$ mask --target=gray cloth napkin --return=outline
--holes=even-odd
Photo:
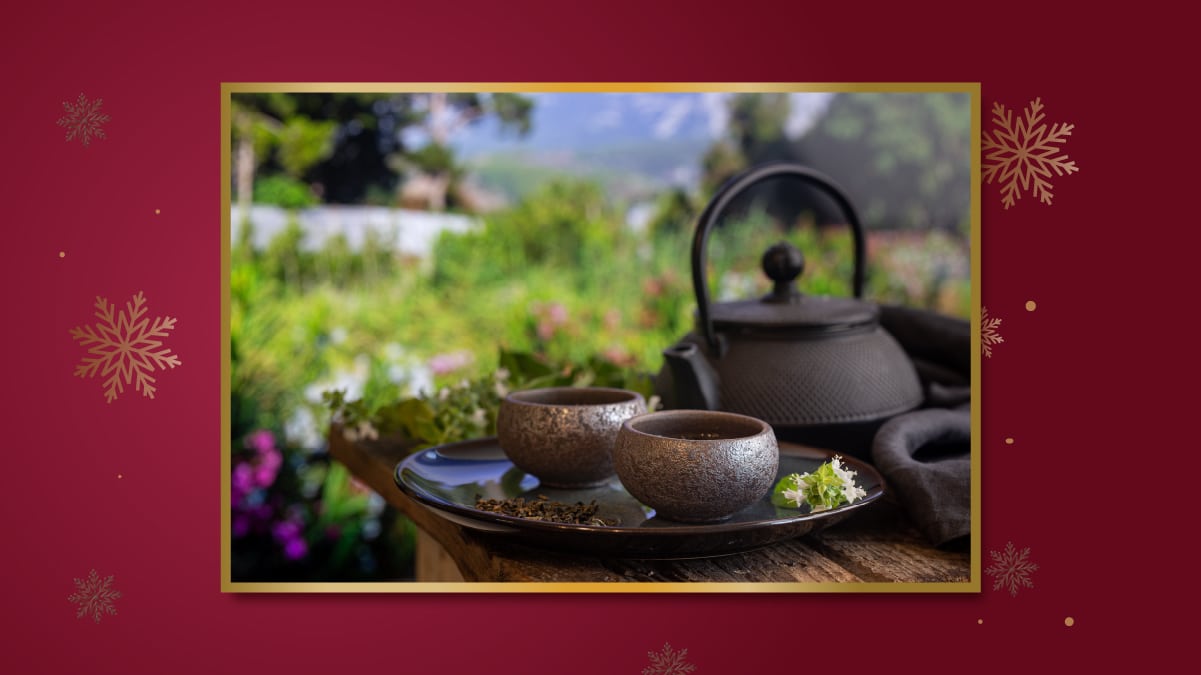
[[[937,546],[948,545],[970,533],[970,413],[971,329],[967,321],[924,310],[892,305],[881,305],[880,323],[901,345],[914,364],[925,391],[923,409],[897,416],[882,425],[875,435],[871,453],[873,462],[906,512],[928,539]]]
[[[970,443],[971,431],[970,412],[966,409],[949,409],[931,408],[900,415],[886,422],[875,435],[872,450],[872,460],[915,524],[934,545],[941,546],[970,534]]]

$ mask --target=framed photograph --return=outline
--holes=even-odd
[[[842,84],[680,83],[572,83],[312,84],[222,84],[222,590],[232,592],[980,592],[980,358],[990,345],[980,300],[980,91],[978,83]]]

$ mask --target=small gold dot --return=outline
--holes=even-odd
[[[123,477],[123,474],[117,474],[117,478],[120,479],[124,478]]]
[[[155,214],[157,215],[161,213],[160,209],[155,209]]]
[[[1025,307],[1027,311],[1035,311],[1037,306],[1034,300],[1030,300],[1025,303]]]
[[[1074,618],[1069,616],[1065,618],[1064,622],[1065,626],[1070,627],[1074,625]]]
[[[66,254],[65,255],[65,251],[60,251],[58,255],[60,258],[64,258]]]
[[[1005,442],[1007,445],[1011,445],[1015,443],[1014,438],[1010,437],[1006,437],[1008,438],[1005,438]]]
[[[978,624],[983,624],[983,619],[981,618],[982,619],[978,619]]]

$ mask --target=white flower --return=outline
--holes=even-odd
[[[866,491],[854,484],[857,472],[844,468],[840,461],[842,457],[836,456],[831,461],[831,466],[834,472],[843,483],[843,495],[848,504],[852,503],[856,500],[866,496]]]
[[[451,391],[446,387],[442,387],[438,393],[438,397],[439,401],[445,402],[449,399]]]
[[[482,408],[478,408],[471,414],[471,422],[477,427],[483,427],[486,422],[486,411]]]
[[[843,467],[841,463],[841,456],[836,456],[831,461],[831,467],[835,474],[837,475],[846,482],[853,482],[856,472],[850,470]]]
[[[369,420],[361,420],[357,426],[357,432],[358,438],[362,439],[377,440],[379,436],[378,432]]]
[[[848,503],[853,503],[856,499],[860,499],[866,496],[866,492],[861,488],[852,484],[843,488],[843,494]]]
[[[783,497],[795,503],[798,508],[805,503],[805,497],[801,488],[795,489],[786,489],[781,493]]]
[[[343,428],[343,437],[350,442],[356,442],[362,440],[377,440],[379,436],[378,432],[372,424],[367,420],[361,420],[354,426],[348,426]]]

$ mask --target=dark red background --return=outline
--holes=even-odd
[[[996,4],[943,3],[942,8],[759,2],[642,3],[622,1],[599,4],[548,2],[466,3],[208,3],[204,8],[162,3],[51,3],[5,7],[0,29],[4,71],[2,212],[5,236],[5,439],[0,673],[348,672],[376,666],[401,672],[638,673],[664,642],[686,649],[697,673],[911,670],[1009,669],[1152,664],[1177,650],[1192,613],[1194,563],[1180,534],[1194,529],[1190,392],[1195,379],[1192,177],[1176,167],[1195,148],[1189,79],[1174,71],[1194,43],[1146,2],[1131,16]],[[1031,587],[1010,598],[986,577],[980,594],[232,595],[220,593],[220,84],[224,82],[420,81],[982,82],[984,123],[994,100],[1016,109],[1041,96],[1049,120],[1076,124],[1066,150],[1081,172],[1055,181],[1053,207],[1025,198],[1006,212],[995,185],[983,188],[983,297],[1005,340],[983,364],[983,546],[985,554],[1012,541],[1039,565]],[[95,296],[121,302],[144,290],[152,314],[179,317],[169,342],[183,366],[161,375],[154,401],[129,393],[106,405],[98,381],[71,377],[81,352],[68,329],[91,322]],[[104,100],[107,138],[87,146],[63,140],[61,103],[81,94]],[[75,617],[72,580],[93,570],[114,577],[118,613],[97,623]],[[547,636],[497,626],[546,621]]]

